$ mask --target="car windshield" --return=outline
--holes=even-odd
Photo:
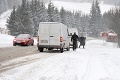
[[[30,36],[27,34],[21,34],[16,37],[17,38],[28,38]]]

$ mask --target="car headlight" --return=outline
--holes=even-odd
[[[28,42],[26,40],[22,40],[22,42]]]

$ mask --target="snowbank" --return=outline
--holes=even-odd
[[[0,34],[0,48],[3,47],[8,47],[13,45],[13,42],[14,36],[4,34]]]

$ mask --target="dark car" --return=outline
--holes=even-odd
[[[34,40],[30,34],[19,34],[18,37],[17,35],[13,41],[13,46],[20,45],[28,45],[26,46],[31,45],[33,46],[34,44]]]

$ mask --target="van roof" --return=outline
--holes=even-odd
[[[39,23],[46,24],[50,24],[48,23],[57,24],[60,22],[41,22]]]

